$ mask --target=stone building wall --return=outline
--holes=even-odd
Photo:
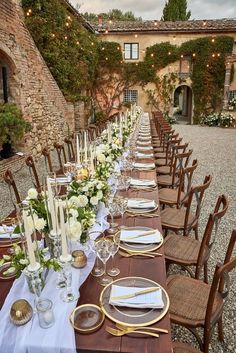
[[[14,102],[22,108],[24,118],[32,123],[32,131],[26,135],[21,147],[26,153],[32,153],[35,158],[39,157],[43,148],[48,147],[52,148],[55,142],[62,142],[68,130],[68,124],[72,132],[74,129],[74,110],[73,105],[67,103],[38,50],[31,36],[24,23],[22,10],[19,4],[19,0],[0,0],[0,65],[6,66],[8,71],[9,101]]]

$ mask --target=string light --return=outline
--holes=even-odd
[[[151,57],[154,57],[154,53],[151,53]]]
[[[50,35],[54,38],[55,38],[55,34],[53,33]]]
[[[108,61],[108,57],[106,57],[105,60]]]
[[[76,44],[79,45],[80,43],[81,42],[77,41]]]
[[[109,23],[110,24],[112,24],[112,20],[110,18]]]
[[[220,53],[218,53],[217,56],[220,57]]]
[[[215,41],[215,39],[213,37],[212,40],[211,40],[213,44]]]
[[[105,33],[106,34],[108,34],[108,30],[106,28]]]
[[[203,26],[206,26],[206,21],[204,19],[203,24]]]
[[[67,40],[68,38],[69,37],[65,36],[64,39]]]
[[[92,47],[94,44],[94,42],[91,42]]]
[[[173,39],[174,42],[176,40],[176,36],[174,34]]]
[[[196,54],[194,53],[191,55],[194,57],[196,57]]]
[[[68,18],[66,19],[71,20],[71,17],[69,16],[66,17]]]
[[[212,55],[213,59],[215,56],[214,52]]]
[[[67,22],[64,24],[68,27],[69,27],[69,23]]]
[[[157,21],[156,22],[155,20],[154,25],[157,26]]]
[[[102,50],[105,50],[104,46],[103,48],[102,46]]]
[[[150,65],[153,67],[151,68],[154,68],[154,64]]]
[[[184,57],[182,53],[181,58],[183,58]]]
[[[206,67],[209,67],[209,64],[207,64]]]
[[[137,66],[138,66],[138,63],[134,64]]]
[[[118,45],[117,50],[120,50],[120,47]]]
[[[171,55],[171,52],[169,50],[168,55]]]
[[[137,38],[138,36],[139,35],[135,34],[134,37]]]

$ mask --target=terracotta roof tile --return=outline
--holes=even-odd
[[[104,20],[102,24],[95,23],[97,24],[91,23],[91,24],[96,32],[103,33],[107,30],[111,33],[124,32],[163,32],[227,32],[236,32],[236,19],[219,19],[215,20],[199,20],[179,21],[173,22],[169,21],[163,22],[165,21],[132,21],[128,22],[124,21],[115,21],[110,24],[109,22]]]

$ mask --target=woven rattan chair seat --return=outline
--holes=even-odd
[[[199,241],[194,239],[190,237],[185,237],[181,235],[174,234],[172,233],[173,234],[168,234],[164,242],[164,247],[165,257],[166,259],[174,262],[177,263],[185,265],[196,265],[201,244]]]
[[[166,186],[170,186],[171,188],[172,184],[172,176],[168,175],[159,175],[161,176],[157,176],[157,181],[158,185],[162,186],[162,185]],[[177,184],[178,179],[176,176],[175,181]]]
[[[162,152],[163,152],[163,147],[157,144],[155,145],[153,144],[154,151],[155,153]]]
[[[166,158],[162,158],[164,159],[156,159],[155,161],[155,165],[158,166],[162,166],[166,165]]]
[[[205,322],[205,317],[210,289],[210,285],[203,282],[203,281],[194,279],[190,277],[178,275],[168,277],[167,282],[167,290],[170,300],[170,313],[171,321],[178,324],[195,328],[198,327],[203,327]],[[212,319],[214,320],[221,311],[223,306],[223,300],[217,292],[216,298],[213,305],[213,315]]]
[[[164,188],[159,190],[159,199],[160,203],[168,204],[172,205],[177,204],[178,192],[178,190],[168,188]],[[184,192],[181,192],[180,197],[180,201],[184,200],[185,194]]]
[[[174,208],[165,208],[165,209],[161,211],[161,218],[162,226],[165,226],[172,229],[184,229],[184,225],[186,210],[185,208],[178,209]],[[194,216],[190,214],[188,218],[188,224],[190,225],[192,224],[194,220]]]
[[[156,168],[157,175],[158,174],[170,174],[170,166],[163,166]]]
[[[185,343],[179,342],[173,342],[173,353],[202,353],[202,352],[195,348]]]
[[[154,154],[155,158],[160,159],[165,159],[166,155],[166,153],[164,152],[159,152]]]

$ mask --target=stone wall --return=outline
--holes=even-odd
[[[9,100],[18,104],[22,109],[24,118],[32,123],[32,131],[26,135],[19,148],[28,153],[32,153],[36,159],[40,156],[42,149],[47,146],[52,147],[55,142],[62,142],[70,126],[70,131],[74,131],[74,110],[73,105],[67,103],[44,61],[36,47],[32,38],[24,23],[22,10],[19,4],[19,0],[0,0],[0,66],[6,66],[8,72]]]

